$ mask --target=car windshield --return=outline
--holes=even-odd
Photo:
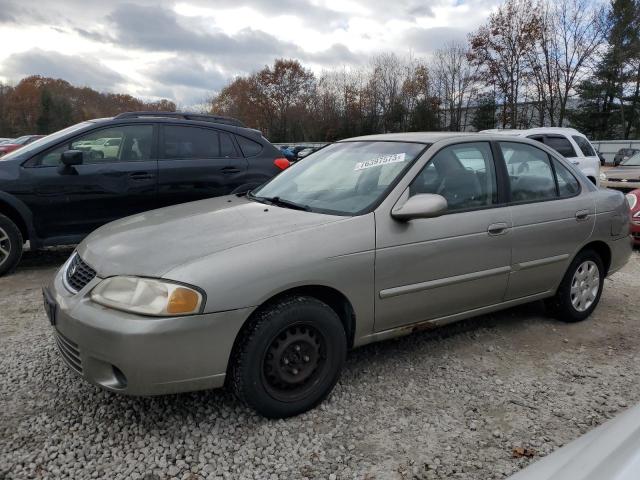
[[[625,160],[622,160],[621,165],[628,166],[640,166],[640,152],[633,155]]]
[[[340,215],[351,215],[365,213],[383,197],[401,175],[427,146],[423,144],[381,141],[359,141],[336,143],[327,147],[302,160],[250,194],[249,198],[259,201],[268,202],[287,207]]]
[[[33,151],[46,144],[51,143],[68,134],[85,127],[91,124],[91,122],[82,122],[66,128],[41,138],[2,157],[2,161],[9,160],[20,155]]]

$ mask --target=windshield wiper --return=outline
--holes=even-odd
[[[297,203],[289,200],[283,199],[277,196],[271,197],[256,196],[251,194],[250,198],[256,200],[260,202],[267,202],[273,205],[279,206],[292,209],[306,211],[311,211],[311,208],[309,206]]]

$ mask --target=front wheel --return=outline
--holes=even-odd
[[[337,382],[346,357],[347,341],[343,325],[334,310],[324,303],[312,297],[296,296],[286,298],[260,311],[242,334],[236,347],[230,369],[232,389],[238,398],[264,416],[270,418],[283,418],[299,414],[314,407],[327,397]]]
[[[601,258],[594,250],[584,250],[578,254],[569,267],[555,296],[546,303],[554,317],[566,322],[576,322],[586,319],[595,309],[600,299],[603,288],[605,269]]]
[[[13,221],[4,215],[0,215],[0,276],[11,272],[18,264],[22,255],[23,249],[23,239],[20,231]]]

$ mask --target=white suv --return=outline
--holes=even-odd
[[[583,134],[573,128],[549,127],[535,128],[522,130],[512,129],[497,129],[485,130],[480,133],[501,133],[507,135],[511,135],[530,138],[541,142],[554,149],[578,167],[594,184],[599,185],[600,175],[600,161],[595,150],[588,140]]]

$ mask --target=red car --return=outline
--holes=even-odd
[[[633,237],[635,246],[640,246],[640,189],[636,189],[628,193],[627,196],[631,210],[631,233]]]
[[[44,135],[26,135],[18,138],[10,143],[5,143],[0,145],[0,158],[4,155],[20,148],[40,138],[44,137]]]

